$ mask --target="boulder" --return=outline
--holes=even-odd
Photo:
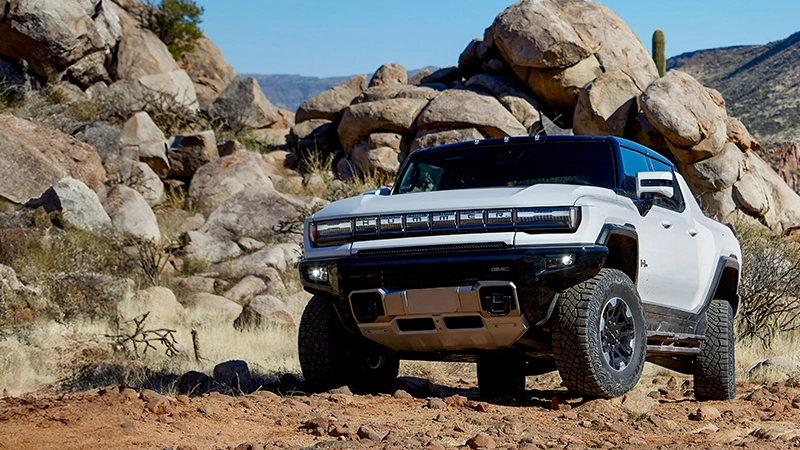
[[[563,12],[563,18],[569,22],[584,41],[593,43],[594,55],[605,73],[621,70],[631,78],[639,90],[643,91],[651,83],[658,78],[658,73],[650,52],[625,22],[608,7],[599,2],[570,1],[554,2]]]
[[[215,291],[215,286],[216,280],[213,278],[198,276],[193,276],[170,279],[169,284],[170,289],[175,293],[177,299],[181,302],[190,297],[198,293],[204,293],[213,294]]]
[[[229,324],[241,314],[242,307],[224,297],[208,293],[198,293],[187,297],[181,301],[187,312],[197,320],[198,319],[213,322]]]
[[[116,54],[116,67],[112,74],[114,80],[133,81],[145,76],[163,74],[179,70],[180,68],[163,42],[151,31],[142,27],[135,18],[122,10],[119,15],[120,19],[122,34]]]
[[[369,143],[360,143],[355,145],[351,151],[350,159],[362,173],[372,173],[376,171],[381,171],[387,173],[397,173],[400,165],[399,156],[400,151],[389,147],[381,147],[375,148],[371,147]]]
[[[195,133],[174,136],[168,152],[168,156],[170,163],[170,176],[182,178],[191,178],[196,171],[204,165],[219,158],[215,135],[212,130]]]
[[[80,180],[86,185],[104,195],[106,174],[101,162],[101,156],[95,148],[53,128],[41,126],[9,114],[0,114],[0,196],[18,204],[22,204],[33,198],[37,198],[49,188],[61,179],[69,177]]]
[[[330,120],[324,119],[310,119],[301,122],[292,127],[287,138],[287,145],[292,149],[301,153],[306,151],[323,152],[340,148],[340,145],[336,127]]]
[[[733,186],[734,197],[738,206],[749,215],[757,217],[763,216],[769,211],[771,200],[766,187],[762,181],[751,173],[745,173]]]
[[[277,110],[264,95],[255,78],[236,76],[219,95],[210,107],[209,112],[213,117],[226,121],[232,128],[265,128],[277,122],[279,118]]]
[[[194,42],[194,50],[190,52],[183,52],[178,63],[181,69],[186,71],[194,83],[197,92],[200,109],[206,111],[217,97],[236,76],[234,69],[227,63],[218,47],[204,35]]]
[[[229,386],[238,392],[249,392],[252,384],[252,377],[246,362],[239,360],[232,360],[216,365],[213,370],[213,379],[219,383]]]
[[[185,249],[187,256],[211,263],[214,263],[240,256],[242,251],[236,241],[244,237],[252,238],[263,242],[288,241],[294,238],[275,231],[280,229],[281,222],[305,215],[307,207],[304,203],[290,196],[279,193],[269,186],[254,186],[238,192],[227,199],[209,216],[206,222],[199,230],[187,233],[189,243]]]
[[[622,137],[625,133],[627,124],[633,119],[638,112],[636,97],[642,92],[637,86],[636,82],[626,73],[620,70],[614,70],[600,75],[594,80],[581,89],[573,118],[573,128],[575,133],[581,135],[598,135]]]
[[[740,149],[745,152],[751,150],[756,151],[760,150],[761,146],[759,142],[752,136],[742,122],[738,119],[726,115],[725,119],[727,134],[727,141],[735,144]]]
[[[575,30],[564,13],[559,8],[556,2],[545,0],[522,0],[508,7],[496,17],[491,30],[494,44],[512,67],[526,67],[542,69],[561,69],[573,66],[591,56],[595,50],[583,40],[581,35]]]
[[[426,84],[424,85],[389,85],[373,87],[367,89],[360,95],[354,99],[352,103],[365,103],[396,98],[401,98],[422,99],[431,100],[441,93],[447,86],[440,84]]]
[[[124,81],[116,82],[100,92],[99,98],[101,101],[118,103],[120,109],[131,111],[146,110],[150,104],[157,102],[162,103],[169,103],[174,102],[177,107],[184,108],[190,114],[196,113],[199,109],[194,85],[186,72],[182,70],[177,70],[170,72],[143,76],[133,81]]]
[[[388,63],[383,65],[378,69],[370,80],[369,87],[388,85],[406,84],[408,83],[407,72],[405,68],[401,65],[396,63]]]
[[[209,162],[198,169],[192,178],[188,191],[187,203],[190,209],[196,210],[202,214],[207,215],[214,211],[224,200],[236,193],[253,186],[273,187],[273,183],[266,175],[263,167],[265,164],[260,154],[247,151],[240,151],[231,155]]]
[[[366,75],[358,75],[348,79],[343,83],[319,94],[303,102],[298,109],[294,120],[299,123],[312,119],[319,119],[334,120],[339,117],[344,109],[357,97],[366,89]]]
[[[391,99],[352,105],[346,108],[338,128],[339,139],[347,154],[358,143],[360,139],[365,138],[373,131],[389,131],[401,133],[406,133],[410,132],[421,110],[428,104],[428,100],[420,99]]]
[[[688,74],[673,69],[664,77],[657,80],[648,87],[641,98],[642,108],[651,124],[664,135],[675,158],[682,162],[691,163],[710,157],[721,152],[727,138],[726,111],[719,106],[707,89]]]
[[[224,297],[238,304],[243,306],[256,296],[267,290],[267,285],[260,277],[249,275],[242,279],[230,289],[223,294]]]
[[[631,127],[631,134],[627,137],[632,140],[652,149],[660,151],[668,152],[668,145],[664,136],[648,120],[645,113],[640,111],[634,118]]]
[[[71,178],[64,178],[45,191],[41,197],[28,201],[26,206],[34,208],[43,207],[48,212],[60,211],[62,220],[76,228],[98,234],[107,234],[111,227],[111,219],[105,211],[96,193],[86,186],[82,181]]]
[[[127,322],[139,317],[148,312],[147,324],[153,328],[170,327],[174,327],[182,324],[184,312],[184,307],[179,303],[171,290],[165,287],[156,286],[137,291],[134,297],[127,298],[117,304],[117,311],[121,322]]]
[[[707,191],[720,191],[732,187],[742,176],[744,169],[744,155],[734,143],[727,143],[720,154],[693,164],[678,163],[679,168],[693,192],[697,193]]]
[[[422,79],[426,76],[431,74],[433,72],[429,69],[424,69],[411,76],[408,79],[408,84],[413,85],[420,84]]]
[[[275,297],[268,295],[262,295],[254,298],[244,306],[241,314],[234,322],[234,328],[240,331],[245,331],[256,328],[268,329],[273,328],[293,329],[296,323],[293,315],[286,305],[280,300]]]
[[[419,130],[450,128],[476,128],[489,137],[524,136],[528,134],[524,126],[493,97],[475,91],[463,89],[453,89],[444,92],[433,100],[419,115],[416,123]]]
[[[86,77],[89,82],[107,80],[108,76],[102,62],[121,37],[120,21],[115,5],[107,0],[92,2],[68,2],[40,0],[1,1],[0,26],[0,54],[19,60],[25,60],[35,72],[51,81],[56,81],[72,66],[79,64],[89,72],[85,73],[76,67],[71,74],[73,79]]]
[[[479,140],[487,138],[480,131],[475,128],[459,128],[455,129],[443,129],[421,130],[416,136],[409,149],[409,153],[422,148],[426,148],[453,143],[459,142]]]
[[[272,270],[286,270],[293,267],[300,259],[301,251],[299,246],[295,243],[277,244],[276,245],[227,261],[213,265],[211,269],[227,277],[234,278],[242,278],[251,275],[259,277],[263,279],[273,279],[275,274]]]
[[[537,102],[528,88],[520,83],[511,79],[485,74],[480,74],[468,79],[466,87],[483,91],[492,95],[527,129],[529,134],[535,134],[542,129],[541,116]]]
[[[421,79],[421,83],[426,84],[442,84],[448,86],[452,86],[453,84],[462,80],[462,75],[458,67],[454,66],[439,69],[426,76]]]
[[[157,174],[152,170],[150,166],[142,162],[120,157],[108,158],[104,166],[107,172],[109,181],[115,184],[123,184],[139,192],[150,206],[155,206],[161,204],[164,200],[164,184]]]
[[[553,119],[567,127],[571,127],[571,123],[580,90],[603,72],[595,56],[591,56],[565,69],[541,69],[522,67],[513,67],[514,73],[529,86],[538,98],[542,99],[545,103],[542,107],[546,106],[550,108]]]
[[[140,161],[147,163],[160,177],[166,177],[169,173],[169,161],[167,157],[167,141],[165,135],[152,120],[147,112],[141,111],[136,113],[124,123],[121,140],[125,153],[136,155]]]
[[[458,65],[459,70],[462,75],[468,78],[480,73],[482,71],[483,59],[478,54],[478,49],[484,46],[483,38],[475,38],[466,47],[459,56]]]
[[[405,139],[402,134],[390,132],[372,132],[368,138],[368,146],[373,149],[387,147],[396,151],[400,151],[404,147],[403,143]]]
[[[143,239],[158,242],[162,238],[155,215],[145,199],[139,192],[124,185],[116,185],[109,192],[103,204],[105,210],[111,218],[111,222],[119,232]]]

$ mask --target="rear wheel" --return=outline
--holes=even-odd
[[[695,360],[694,389],[697,400],[726,400],[734,398],[736,394],[735,375],[735,360],[733,326],[733,311],[729,302],[722,300],[712,300],[706,312],[707,324],[705,339],[701,345],[700,352]]]
[[[637,384],[643,369],[646,347],[645,321],[640,299],[635,286],[623,272],[613,269],[602,269],[597,275],[560,293],[556,307],[553,328],[553,348],[558,369],[566,387],[579,394],[592,397],[617,397],[627,392]]]
[[[481,397],[489,399],[505,396],[518,397],[524,393],[525,383],[524,363],[520,355],[509,352],[494,351],[479,354],[477,361],[477,370],[478,384]]]
[[[347,385],[356,393],[371,393],[388,392],[392,389],[399,370],[399,360],[390,349],[368,340],[364,337],[351,334],[342,326],[330,301],[322,297],[313,296],[307,305],[301,319],[298,335],[299,360],[308,389],[315,392],[320,392]]]

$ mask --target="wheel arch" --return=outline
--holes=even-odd
[[[734,317],[737,313],[740,301],[738,290],[740,278],[740,266],[739,262],[734,255],[726,257],[721,257],[718,266],[718,272],[710,299],[716,299],[728,301],[732,306]]]
[[[633,281],[634,285],[638,285],[639,257],[638,234],[635,228],[632,224],[617,225],[615,224],[606,224],[603,228],[597,240],[597,244],[606,246],[608,249],[608,254],[602,267],[606,268],[617,269],[624,273]]]

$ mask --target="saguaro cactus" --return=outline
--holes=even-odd
[[[660,77],[664,77],[666,73],[665,41],[665,36],[663,30],[659,29],[656,29],[653,34],[652,41],[652,56],[657,68]]]

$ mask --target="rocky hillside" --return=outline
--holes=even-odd
[[[766,141],[785,141],[800,140],[800,73],[797,69],[800,65],[800,31],[783,40],[760,46],[743,46],[702,50],[679,55],[668,60],[668,69],[676,69],[689,73],[702,83],[720,91],[726,100],[729,113],[741,119],[755,136]]]

